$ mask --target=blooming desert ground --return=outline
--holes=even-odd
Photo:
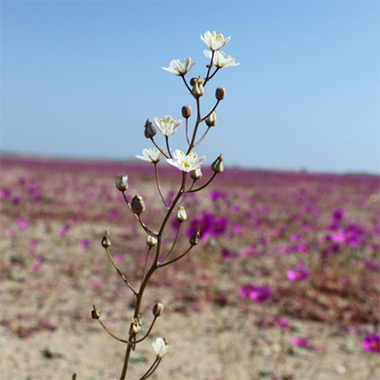
[[[152,377],[161,379],[238,380],[373,380],[380,377],[379,293],[380,241],[379,178],[375,176],[296,173],[227,168],[202,194],[190,193],[185,202],[188,219],[181,226],[179,244],[185,247],[196,229],[201,229],[200,243],[181,261],[156,272],[142,306],[142,329],[151,319],[151,305],[160,301],[166,309],[156,323],[154,337],[167,336],[170,342],[170,351]],[[120,374],[125,347],[107,335],[98,321],[90,319],[93,304],[98,307],[107,328],[120,337],[127,336],[132,316],[134,297],[114,270],[101,245],[103,232],[109,230],[112,242],[110,249],[116,262],[131,282],[139,282],[146,259],[145,235],[114,184],[116,173],[127,172],[129,179],[129,194],[142,194],[146,203],[145,220],[153,229],[162,217],[162,206],[158,198],[151,166],[128,162],[93,162],[1,156],[1,313],[0,326],[1,380],[69,379],[77,371],[78,379],[101,380],[117,378]],[[154,356],[150,339],[133,357],[128,378],[137,378]],[[168,199],[180,180],[176,168],[165,166],[159,172],[163,193]],[[177,228],[174,218],[164,239],[168,246],[175,237]]]

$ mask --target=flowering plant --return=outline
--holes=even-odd
[[[200,191],[210,184],[217,174],[224,172],[222,153],[211,165],[212,173],[210,178],[201,185],[196,184],[202,176],[201,166],[205,163],[206,157],[197,155],[193,150],[206,136],[212,127],[216,126],[216,116],[215,111],[221,100],[225,99],[226,91],[221,87],[217,88],[215,94],[216,102],[213,108],[205,115],[201,115],[200,104],[200,99],[204,94],[206,85],[219,69],[237,65],[232,57],[225,58],[219,50],[227,44],[231,37],[226,38],[221,34],[206,32],[201,38],[210,51],[205,50],[205,54],[210,60],[206,66],[207,70],[205,77],[193,77],[188,81],[185,76],[195,64],[190,57],[181,62],[177,60],[171,60],[169,67],[163,69],[180,77],[196,103],[195,125],[191,129],[188,122],[193,112],[189,104],[182,107],[182,115],[185,121],[173,119],[169,114],[163,118],[154,117],[154,124],[147,120],[145,124],[145,137],[151,140],[155,148],[144,149],[141,156],[135,156],[146,162],[153,164],[157,188],[165,210],[161,224],[157,230],[146,224],[143,220],[142,215],[147,209],[142,195],[135,195],[131,200],[127,194],[128,186],[128,176],[124,173],[116,175],[116,187],[122,194],[124,200],[145,233],[148,252],[139,287],[135,287],[120,270],[110,251],[111,242],[109,231],[105,232],[102,241],[102,245],[116,270],[135,298],[135,309],[130,324],[128,335],[124,340],[111,333],[100,318],[101,314],[97,307],[93,305],[92,318],[98,320],[109,335],[127,345],[120,380],[125,380],[127,373],[132,351],[136,350],[138,344],[150,336],[156,319],[163,314],[164,307],[162,303],[158,303],[153,306],[153,318],[149,327],[142,329],[141,309],[144,292],[151,278],[156,271],[181,259],[188,254],[193,247],[198,244],[201,232],[199,228],[191,232],[188,248],[181,253],[175,254],[175,248],[181,225],[187,218],[186,210],[183,204],[189,194]],[[172,200],[168,201],[163,194],[158,176],[158,164],[163,158],[181,172],[181,182]],[[153,374],[170,348],[167,337],[159,337],[152,343],[155,359],[146,372],[139,379],[144,380]],[[187,145],[186,149],[175,149],[172,153],[169,138],[181,128],[185,123],[185,133]],[[165,229],[171,219],[177,222],[177,234],[169,248],[163,244]],[[159,146],[155,139],[158,130],[162,135],[165,141],[166,148]],[[154,252],[153,260],[148,264],[148,254]],[[192,181],[189,187],[188,180]],[[143,330],[145,334],[141,336]]]

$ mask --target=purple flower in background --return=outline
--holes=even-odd
[[[362,347],[364,351],[367,351],[375,353],[380,354],[380,336],[376,334],[371,334],[373,335],[369,335],[362,339]]]
[[[302,254],[307,254],[309,252],[309,248],[308,244],[304,243],[302,243],[296,246],[297,253],[298,252]]]
[[[241,298],[249,298],[255,302],[260,304],[266,302],[271,296],[271,292],[269,287],[264,286],[260,287],[261,286],[255,286],[252,284],[248,284],[243,286],[239,288],[239,294]]]
[[[223,249],[220,255],[222,259],[226,260],[230,260],[234,258],[234,255],[232,251],[231,253],[231,251],[227,249]]]
[[[266,286],[262,287],[256,287],[252,290],[250,292],[250,298],[257,303],[261,303],[259,304],[266,302],[271,296],[271,292],[269,287],[264,287]]]
[[[303,263],[298,263],[295,270],[291,270],[287,271],[287,277],[290,281],[295,282],[299,282],[304,280],[308,278],[310,274],[307,270],[306,272],[306,265]]]
[[[89,246],[89,241],[86,239],[81,239],[83,240],[80,240],[78,245],[80,246],[78,247],[85,248]]]
[[[331,216],[332,216],[333,221],[341,221],[339,220],[343,219],[344,213],[345,213],[344,209],[339,208],[332,212]]]
[[[1,189],[0,192],[0,199],[5,199],[9,197],[11,193],[9,189],[3,188],[5,189]]]
[[[209,200],[210,199],[214,201],[218,200],[217,199],[223,198],[227,195],[225,193],[221,191],[215,190],[216,191],[212,191],[208,193]]]
[[[278,325],[282,328],[286,328],[290,327],[289,321],[282,317],[279,317],[277,320]]]
[[[290,241],[292,242],[296,242],[300,240],[300,238],[299,234],[293,233],[290,235]]]
[[[20,229],[24,229],[28,228],[29,224],[28,222],[21,218],[16,218],[15,223],[16,221],[16,223]]]
[[[14,205],[18,205],[21,201],[23,199],[19,196],[16,196],[11,199],[11,203]]]
[[[223,217],[217,217],[219,218],[214,218],[212,225],[211,235],[212,237],[217,238],[224,234],[225,230],[226,232],[227,223],[227,219]]]
[[[216,217],[212,214],[204,212],[202,215],[198,215],[191,223],[190,227],[187,229],[187,233],[188,237],[191,237],[195,231],[199,228],[201,233],[202,238],[206,238],[210,236],[216,239],[226,232],[227,224],[227,219],[223,217]]]
[[[308,347],[309,343],[307,339],[302,337],[291,337],[290,341],[294,346],[301,347],[305,348]]]

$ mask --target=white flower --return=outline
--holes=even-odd
[[[168,137],[172,135],[179,129],[182,124],[182,120],[174,120],[170,115],[166,115],[164,119],[159,119],[155,116],[154,122],[157,127],[164,136]]]
[[[136,157],[142,160],[152,163],[157,163],[162,159],[163,155],[160,150],[157,149],[157,148],[154,150],[150,148],[142,150],[143,156],[136,155]]]
[[[152,343],[152,346],[157,358],[161,359],[162,358],[167,354],[170,348],[168,342],[166,338],[160,338],[162,337],[158,338],[157,338],[155,342]]]
[[[226,45],[231,38],[231,37],[224,38],[223,34],[219,33],[218,36],[214,30],[211,34],[209,30],[204,34],[204,36],[200,35],[202,40],[210,50],[216,51],[220,49]]]
[[[192,63],[191,64],[191,59],[189,56],[188,58],[183,60],[181,63],[179,59],[171,61],[169,67],[163,67],[161,68],[172,73],[178,76],[180,76],[184,75],[189,72],[189,71],[194,64],[195,66],[196,61]]]
[[[186,156],[182,151],[178,150],[175,150],[173,154],[173,159],[167,159],[167,162],[172,165],[177,167],[179,169],[184,172],[189,172],[197,169],[198,168],[205,162],[206,158],[205,156],[199,157],[198,157],[196,153],[190,153]]]
[[[221,69],[238,65],[241,63],[235,63],[235,59],[230,56],[225,57],[225,53],[222,51],[215,51],[214,53],[213,60],[213,64],[217,67]],[[205,49],[204,53],[210,60],[211,58],[213,53]]]

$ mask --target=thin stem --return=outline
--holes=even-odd
[[[158,175],[157,163],[154,163],[155,171],[155,175],[157,187],[161,198],[166,208],[168,208],[168,205],[167,205],[163,196],[159,180]]]
[[[176,244],[178,236],[179,236],[179,233],[182,223],[179,223],[179,224],[176,234],[173,244],[171,248],[162,261],[162,263],[165,262],[165,261],[173,250]]]
[[[154,140],[153,137],[151,139],[153,143],[156,147],[163,155],[165,158],[169,158],[169,156],[161,149],[162,148],[158,146]]]
[[[105,249],[110,260],[120,276],[127,285],[131,290],[134,294],[136,297],[137,293],[135,289],[134,289],[126,278],[121,272],[116,263],[113,259],[108,249],[109,248],[105,248]]]
[[[191,94],[191,89],[187,83],[185,79],[184,75],[181,75],[182,79],[183,79],[184,83]]]
[[[188,190],[187,193],[191,193],[199,191],[203,189],[208,186],[218,173],[216,172],[214,172],[213,176],[210,178],[208,182],[199,188],[192,190]]]
[[[144,267],[142,274],[140,285],[140,287],[142,283],[144,278],[146,268],[150,252],[152,247],[150,246],[149,245],[148,251],[147,253],[145,262]]]
[[[214,72],[207,80],[203,85],[204,85],[204,87],[207,82],[208,81],[212,79],[218,71],[219,69],[220,68],[216,68],[216,70]]]
[[[176,258],[168,262],[160,264],[159,265],[160,268],[171,264],[179,260],[183,257],[191,250],[194,245],[191,245],[185,252]]]
[[[145,335],[140,339],[135,342],[135,343],[139,343],[143,341],[147,336],[149,336],[150,333],[157,318],[157,316],[155,316],[152,322],[150,327]]]
[[[169,140],[168,136],[165,136],[166,144],[169,156],[170,156],[171,159],[172,157],[169,146]]]
[[[189,146],[190,144],[190,142],[188,132],[188,122],[189,118],[186,118],[186,137],[188,144]]]
[[[139,380],[144,380],[148,378],[148,377],[152,375],[157,368],[159,364],[162,359],[157,357],[151,366],[148,370]]]
[[[104,324],[99,318],[98,320],[106,332],[115,339],[123,343],[131,344],[130,343],[130,342],[119,338],[109,331]]]
[[[208,118],[211,114],[213,112],[214,112],[220,102],[220,100],[217,100],[216,104],[215,105],[211,111],[204,117],[201,119],[201,123],[202,122]]]
[[[201,121],[200,110],[200,103],[199,98],[196,98],[197,108],[197,119],[194,130],[191,142],[187,152],[186,155],[188,155],[191,151],[194,146],[194,144],[198,128]]]
[[[194,144],[194,147],[198,145],[206,136],[211,128],[212,127],[208,127],[204,134],[203,135],[200,139],[199,141]]]
[[[213,65],[213,61],[214,53],[216,52],[212,51],[211,59],[210,60],[210,64],[208,65],[208,69],[204,84],[202,85],[205,86],[207,82],[211,79],[211,77],[209,78],[210,71]]]

